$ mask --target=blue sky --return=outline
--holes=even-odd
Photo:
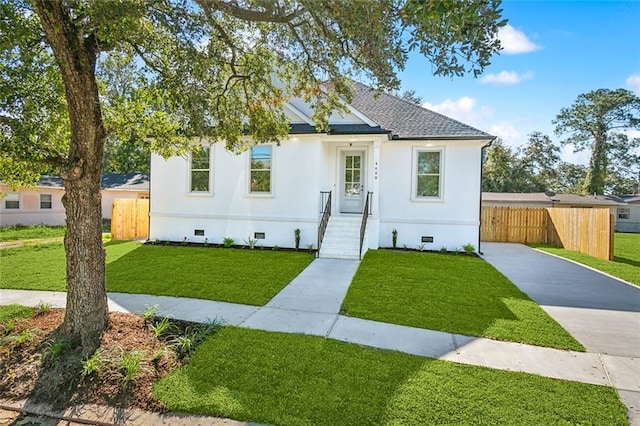
[[[560,138],[553,133],[552,121],[562,108],[571,106],[579,94],[602,88],[614,89],[626,88],[640,95],[640,1],[507,1],[502,2],[503,16],[509,20],[509,25],[501,32],[500,37],[504,50],[500,55],[493,58],[492,63],[480,77],[432,77],[430,63],[414,53],[400,75],[403,90],[413,89],[425,102],[425,106],[502,138],[507,144],[515,147],[522,145],[533,131],[541,131],[557,142]],[[564,160],[584,164],[589,159],[586,152],[574,154],[572,148],[565,147],[562,154]]]

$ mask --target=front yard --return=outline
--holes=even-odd
[[[134,242],[112,242],[105,245],[107,253],[107,290],[113,292],[138,293],[188,297],[255,305],[264,305],[308,265],[314,258],[306,251],[292,252],[265,250],[248,250],[144,245]],[[42,246],[8,249],[1,252],[3,271],[21,271],[15,274],[3,273],[0,287],[10,289],[66,291],[64,255],[63,244],[51,244]]]
[[[480,258],[464,255],[381,250],[367,252],[348,291],[342,306],[342,314],[366,319],[467,335],[484,337],[581,351],[585,348],[547,314],[533,301],[493,267]]]
[[[597,258],[581,253],[560,248],[552,247],[540,244],[531,244],[531,246],[544,251],[575,261],[622,279],[633,284],[640,286],[640,234],[622,233],[616,233],[614,237],[614,258],[611,262]]]
[[[360,425],[375,424],[398,425],[453,424],[593,424],[626,425],[625,410],[612,388],[546,378],[530,374],[502,371],[423,358],[396,352],[369,348],[322,338],[226,327],[200,346],[187,365],[171,372],[154,386],[154,394],[172,410],[193,413],[205,413],[265,424],[292,425],[310,424],[321,425]]]

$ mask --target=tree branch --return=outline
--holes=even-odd
[[[258,22],[286,23],[290,22],[304,14],[305,8],[299,8],[290,13],[285,13],[280,10],[276,11],[271,7],[264,7],[264,10],[247,9],[240,6],[234,1],[227,2],[218,0],[196,0],[196,3],[204,10],[214,10],[219,11],[245,21]]]

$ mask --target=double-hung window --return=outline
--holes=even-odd
[[[20,199],[19,194],[15,193],[8,193],[4,198],[5,209],[19,209],[20,207]]]
[[[211,188],[210,187],[211,183],[210,176],[210,147],[202,146],[196,146],[191,153],[190,176],[190,192],[195,193],[209,193]]]
[[[415,174],[414,179],[415,191],[414,196],[418,199],[434,199],[441,198],[442,186],[442,177],[441,173],[442,167],[442,151],[438,150],[418,150],[415,151]]]
[[[271,193],[272,189],[271,169],[272,169],[272,145],[259,145],[250,148],[250,193]]]
[[[50,194],[40,194],[40,209],[51,209],[52,207],[52,195]]]

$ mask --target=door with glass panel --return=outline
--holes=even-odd
[[[343,213],[362,213],[363,209],[365,189],[363,186],[364,180],[364,152],[360,151],[343,151],[341,154],[341,174],[342,178],[340,200],[340,211]]]

